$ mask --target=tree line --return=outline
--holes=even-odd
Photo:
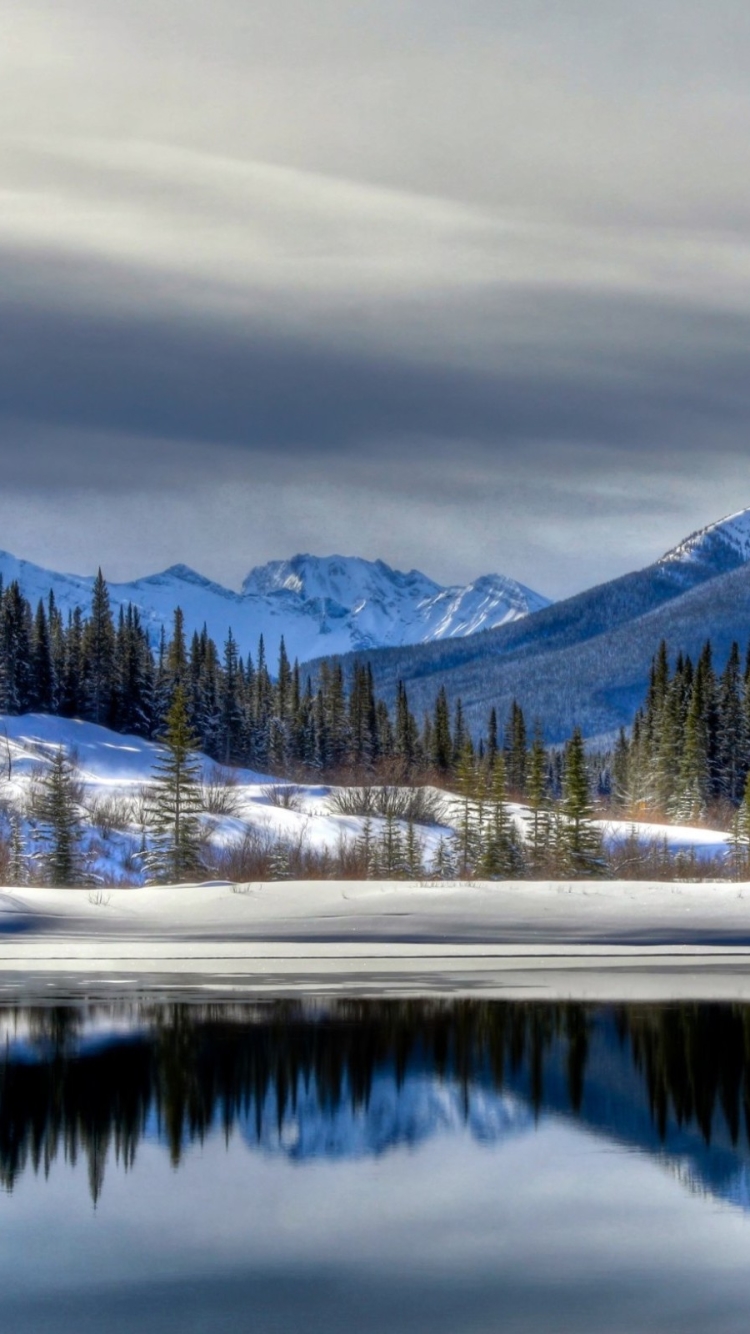
[[[744,807],[750,771],[750,650],[743,663],[738,643],[732,645],[725,665],[719,673],[715,668],[713,646],[707,640],[695,664],[688,655],[678,654],[672,667],[666,642],[662,642],[652,662],[647,696],[636,714],[630,737],[622,729],[611,760],[611,782],[613,802],[627,811],[648,813],[677,822],[693,823],[711,814],[729,819]]]
[[[221,651],[205,627],[187,639],[182,609],[176,608],[169,636],[162,628],[158,645],[153,647],[137,606],[129,605],[113,617],[107,584],[99,570],[87,615],[78,606],[64,618],[52,592],[33,609],[16,580],[0,592],[0,712],[15,714],[36,711],[88,720],[120,732],[157,739],[162,733],[178,687],[183,692],[189,728],[201,751],[218,762],[289,776],[306,773],[339,775],[398,774],[407,779],[428,774],[439,778],[453,778],[468,752],[491,765],[499,748],[505,749],[510,790],[521,793],[524,787],[528,732],[521,710],[515,704],[502,736],[495,709],[490,712],[485,735],[475,743],[465,724],[461,699],[451,710],[444,687],[437,690],[434,707],[419,721],[410,708],[406,688],[401,682],[392,708],[376,695],[370,665],[357,665],[347,680],[340,665],[322,665],[315,680],[290,661],[282,637],[277,664],[270,670],[262,635],[255,656],[241,653],[230,629]]]

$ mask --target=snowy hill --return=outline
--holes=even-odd
[[[144,738],[116,733],[92,723],[40,714],[16,716],[0,715],[0,837],[9,837],[11,813],[20,816],[30,852],[34,843],[30,798],[35,784],[59,745],[76,758],[82,792],[85,864],[94,878],[106,885],[144,884],[145,874],[139,853],[147,833],[144,827],[143,788],[151,780],[159,747]],[[343,843],[351,843],[363,834],[364,816],[342,813],[336,798],[337,789],[316,783],[288,785],[249,770],[232,770],[231,810],[205,816],[207,835],[215,858],[252,833],[261,840],[333,853]],[[666,841],[672,853],[693,853],[698,860],[720,858],[726,853],[726,834],[719,830],[675,825],[639,824],[636,832],[645,844]],[[418,839],[425,868],[433,865],[440,844],[460,825],[462,803],[446,794],[434,793],[439,803],[432,817],[442,822],[419,825]],[[633,826],[626,821],[599,820],[606,847],[614,847],[633,837]],[[207,786],[227,774],[212,761],[202,756],[202,775]],[[530,813],[525,808],[511,803],[510,812],[523,838]],[[385,827],[381,816],[369,818],[371,835],[376,838]],[[278,799],[286,786],[294,798],[286,804]],[[0,932],[5,901],[0,893]]]
[[[750,509],[745,509],[709,525],[692,534],[664,555],[657,564],[670,570],[681,569],[688,571],[692,567],[701,566],[717,574],[736,568],[750,560]]]
[[[133,602],[156,643],[163,625],[169,629],[176,606],[182,607],[188,635],[205,625],[220,646],[231,629],[242,653],[254,652],[262,633],[271,665],[275,662],[282,635],[290,657],[302,659],[388,645],[403,645],[463,636],[507,623],[549,605],[544,597],[501,575],[486,575],[468,586],[442,587],[414,569],[406,575],[382,563],[353,558],[298,555],[287,561],[272,562],[249,572],[240,593],[227,589],[182,564],[129,583],[109,585],[114,613]],[[5,585],[16,579],[32,605],[52,591],[64,615],[78,606],[88,610],[94,577],[60,574],[0,551],[0,571]]]

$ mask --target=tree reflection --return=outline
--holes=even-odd
[[[538,1117],[547,1107],[592,1121],[601,1118],[596,1089],[605,1090],[611,1130],[639,1095],[661,1143],[676,1129],[696,1127],[707,1146],[719,1127],[731,1145],[746,1144],[750,1122],[750,1007],[718,1005],[625,1006],[614,1009],[567,1004],[482,1002],[347,1002],[317,1010],[292,1001],[264,1006],[182,1005],[16,1009],[2,1011],[9,1043],[0,1059],[0,1181],[10,1190],[27,1166],[46,1173],[59,1154],[72,1164],[85,1155],[93,1199],[99,1198],[108,1157],[130,1168],[143,1135],[157,1129],[177,1166],[186,1147],[220,1125],[228,1138],[239,1121],[260,1140],[271,1097],[279,1137],[287,1115],[294,1112],[301,1091],[313,1095],[320,1114],[332,1116],[344,1105],[355,1112],[368,1107],[375,1077],[386,1073],[398,1089],[414,1071],[459,1086],[466,1116],[476,1090],[512,1090],[529,1103]],[[618,1055],[618,1077],[625,1090],[612,1088],[607,1064]]]

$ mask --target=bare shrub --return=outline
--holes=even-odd
[[[432,825],[445,823],[447,816],[446,803],[441,793],[429,787],[408,787],[389,785],[374,785],[369,786],[338,788],[329,797],[331,809],[339,814],[363,817],[397,818],[416,824]]]
[[[105,893],[100,889],[88,893],[88,902],[94,906],[107,908],[111,902],[111,895]]]
[[[281,784],[269,784],[262,789],[263,796],[273,806],[282,809],[299,812],[302,806],[302,791],[296,784],[285,783]]]
[[[731,879],[731,867],[726,853],[718,853],[711,856],[699,855],[693,847],[675,852],[669,848],[666,838],[640,839],[635,825],[625,839],[611,847],[607,855],[608,872],[612,879],[671,882],[684,881],[699,882]]]
[[[214,858],[218,877],[243,885],[253,882],[270,882],[285,879],[301,880],[324,879],[367,879],[366,859],[358,842],[341,835],[335,848],[310,846],[306,826],[293,838],[281,837],[273,830],[267,827],[248,828],[241,838],[217,851]]]
[[[241,804],[238,780],[235,772],[220,766],[213,766],[208,775],[202,789],[204,810],[210,815],[233,817],[239,815]]]
[[[99,830],[103,838],[108,838],[113,831],[125,832],[136,822],[136,804],[132,798],[122,794],[112,793],[91,793],[84,799],[84,808],[90,824]]]
[[[279,841],[277,836],[272,830],[265,827],[251,827],[245,830],[241,838],[214,851],[214,860],[217,877],[239,883],[269,879],[273,853]]]

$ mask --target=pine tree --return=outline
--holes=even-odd
[[[747,770],[747,735],[742,690],[739,645],[735,642],[731,647],[727,663],[720,679],[718,697],[717,774],[719,794],[733,803],[741,802]]]
[[[404,867],[407,878],[413,881],[420,879],[423,873],[423,846],[417,834],[414,821],[410,819],[407,824],[406,835],[404,845]]]
[[[451,768],[453,753],[448,703],[445,689],[442,685],[438,692],[435,705],[434,718],[432,733],[432,764],[440,774],[445,775]]]
[[[710,785],[709,752],[709,702],[707,696],[708,683],[704,666],[699,665],[694,677],[685,724],[681,763],[676,794],[672,807],[672,813],[679,821],[690,822],[700,818],[704,813]]]
[[[55,694],[53,666],[47,618],[43,601],[39,599],[35,616],[31,652],[30,695],[29,703],[33,709],[46,713],[52,711]]]
[[[735,880],[740,881],[746,879],[750,870],[750,775],[747,776],[742,800],[734,816],[728,841],[730,848]]]
[[[551,836],[550,811],[547,776],[547,758],[540,726],[536,725],[529,760],[529,770],[527,787],[530,822],[527,839],[527,855],[531,870],[538,876],[544,868],[549,858]]]
[[[376,841],[373,831],[371,818],[367,815],[363,821],[360,833],[356,841],[356,848],[361,861],[365,879],[371,879],[375,873],[377,860],[376,851]]]
[[[225,642],[223,667],[219,688],[219,713],[218,742],[220,758],[227,765],[240,762],[240,742],[242,727],[242,713],[240,699],[238,656],[236,643],[230,628]]]
[[[489,879],[508,879],[520,873],[520,851],[514,824],[508,810],[505,757],[499,751],[492,772],[486,827],[481,832],[482,849],[478,865],[479,875]]]
[[[152,846],[146,858],[146,868],[151,879],[165,883],[179,883],[193,879],[204,870],[201,831],[202,793],[200,782],[200,764],[195,755],[197,739],[190,726],[184,686],[177,686],[167,717],[161,753],[154,767],[148,822],[152,832]]]
[[[520,799],[524,796],[526,783],[527,733],[523,711],[514,699],[511,706],[511,711],[507,729],[505,745],[508,789]]]
[[[563,822],[561,831],[565,872],[573,876],[599,874],[603,868],[601,836],[593,823],[593,812],[583,739],[580,729],[576,727],[566,749],[562,811]]]
[[[487,743],[486,753],[488,769],[492,770],[498,750],[498,731],[497,712],[495,707],[493,706],[490,711],[488,722]]]
[[[376,856],[377,873],[379,877],[390,879],[402,877],[404,872],[404,850],[402,834],[397,817],[389,810],[384,817],[381,835],[377,845]]]
[[[82,875],[80,803],[79,785],[75,767],[63,748],[59,747],[53,754],[48,767],[42,774],[34,808],[36,823],[35,837],[41,848],[34,858],[41,867],[45,882],[55,887],[69,887],[78,884]]]
[[[115,686],[115,631],[111,612],[109,593],[100,568],[93,588],[91,615],[84,628],[82,651],[87,714],[97,724],[107,725],[111,720]]]
[[[28,876],[27,863],[22,821],[18,814],[12,814],[10,829],[9,864],[9,884],[16,886],[26,885]]]
[[[481,854],[481,838],[484,809],[479,788],[480,780],[471,744],[467,739],[457,766],[456,777],[457,786],[461,799],[460,814],[455,836],[456,848],[460,875],[464,877],[473,874]]]
[[[439,880],[448,880],[456,877],[456,869],[452,843],[443,836],[440,836],[430,868],[430,875]]]

